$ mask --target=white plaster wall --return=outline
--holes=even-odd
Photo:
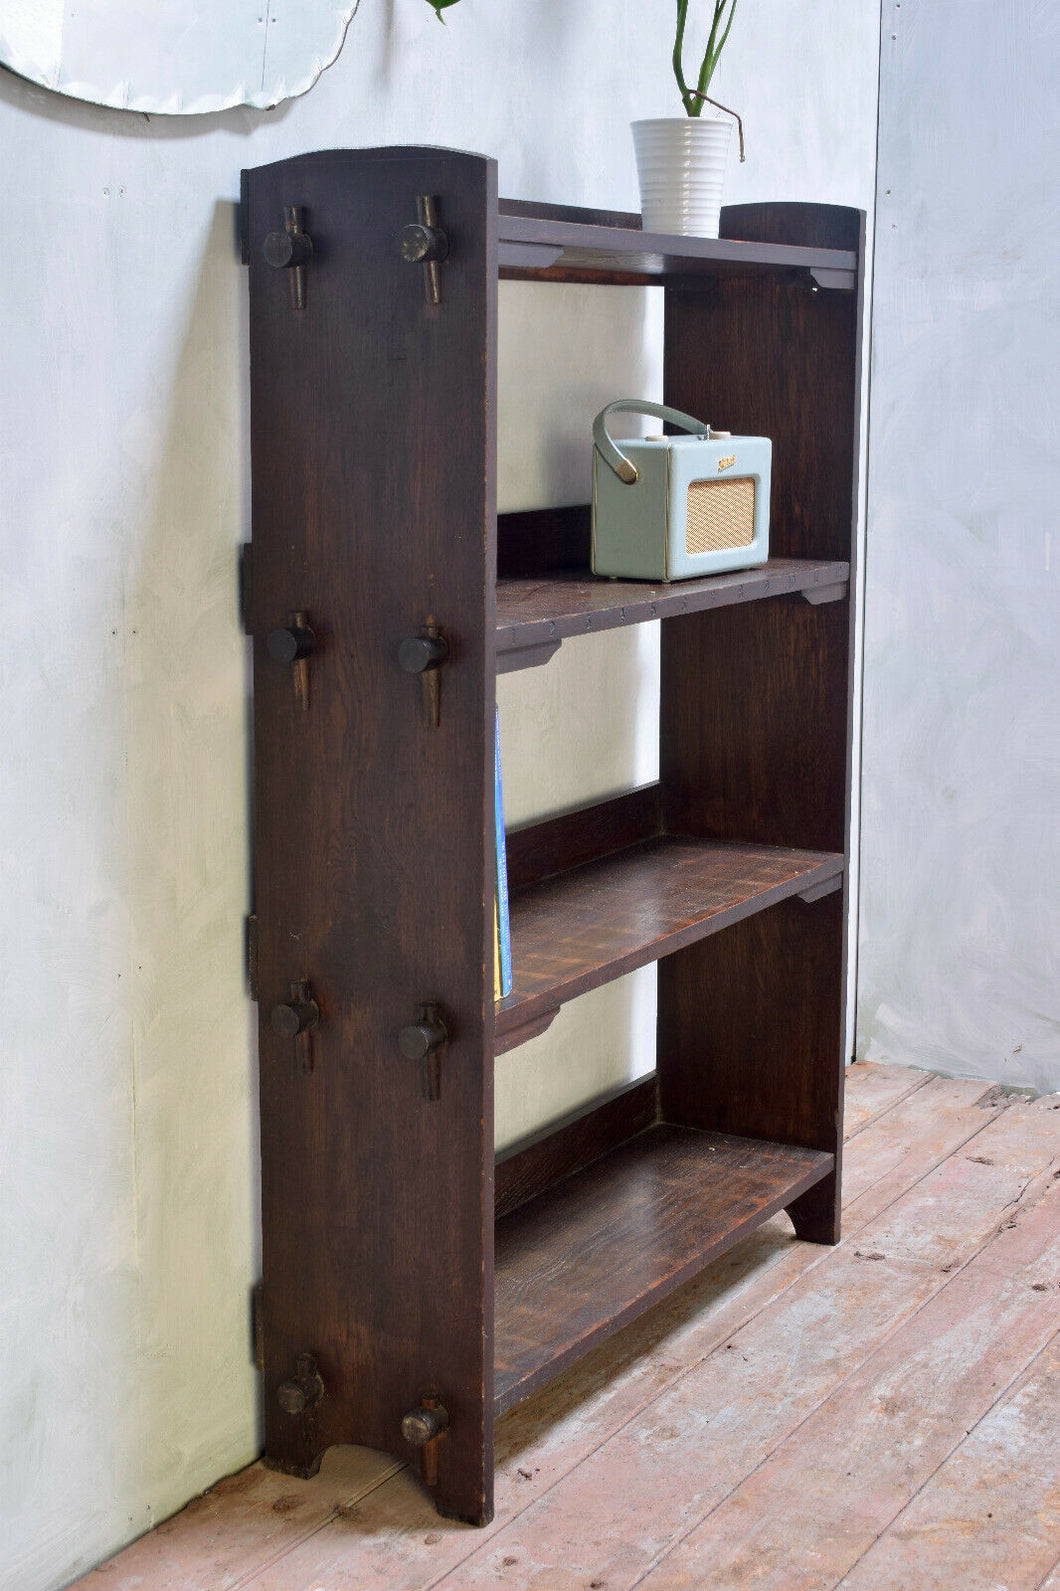
[[[246,653],[236,614],[235,550],[247,534],[245,278],[235,258],[234,213],[239,168],[319,146],[431,141],[497,153],[506,194],[636,209],[629,118],[670,110],[668,9],[619,0],[574,7],[555,0],[463,0],[443,30],[422,0],[365,0],[342,57],[308,97],[271,113],[236,111],[190,123],[96,110],[0,76],[1,177],[7,260],[0,282],[0,724],[0,989],[4,1000],[0,1206],[0,1586],[52,1591],[257,1452],[257,1386],[248,1351],[248,1293],[257,1269],[254,1027],[243,984],[241,938],[246,899]],[[820,0],[812,29],[789,0],[743,0],[717,90],[746,113],[749,162],[730,169],[732,199],[807,197],[868,206],[872,196],[877,23],[875,0]],[[654,641],[646,634],[568,645],[549,668],[504,684],[506,770],[513,816],[554,809],[651,776]],[[503,392],[506,507],[584,499],[584,461],[545,400],[550,375],[580,369],[571,411],[584,435],[597,399],[657,378],[657,335],[641,294],[620,294],[629,364],[610,351],[612,298],[549,289],[548,314],[562,302],[560,331],[551,337],[533,290],[504,289],[505,357],[532,343],[538,364],[525,396]],[[642,983],[567,1018],[581,1057],[545,1040],[525,1049],[523,1078],[501,1077],[504,1137],[648,1065],[652,989]],[[617,728],[617,754],[571,744],[595,716]],[[631,1011],[639,1040],[622,1038]]]
[[[867,1056],[1050,1090],[1060,1086],[1060,716],[1057,678],[1060,671],[1060,455],[1057,171],[1060,167],[1060,12],[1041,0],[964,0],[960,6],[884,0],[867,577],[859,1052]]]

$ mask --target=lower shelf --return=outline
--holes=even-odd
[[[704,1266],[832,1171],[835,1157],[823,1152],[681,1127],[655,1125],[500,1220],[496,1228],[495,1413],[501,1413],[552,1378],[601,1341],[682,1284]]]

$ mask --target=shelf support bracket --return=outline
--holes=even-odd
[[[495,1056],[500,1056],[547,1031],[561,1009],[557,1006],[527,1020],[519,1025],[497,1034],[494,1049]]]
[[[814,290],[821,288],[828,290],[853,291],[856,287],[856,275],[854,271],[821,267],[811,267],[810,272],[814,285]]]
[[[546,665],[561,647],[561,640],[551,640],[513,648],[498,652],[496,660],[496,673],[501,674]]]
[[[833,893],[842,887],[844,879],[843,873],[838,873],[829,878],[800,892],[799,899],[807,904],[811,904]]]
[[[820,605],[841,600],[848,594],[849,583],[845,581],[827,585],[802,588],[801,594],[806,601],[813,605]]]

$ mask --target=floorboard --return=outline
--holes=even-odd
[[[1060,1339],[1054,1338],[1004,1398],[1000,1398],[842,1580],[842,1591],[904,1591],[914,1583],[920,1591],[952,1591],[952,1587],[980,1581],[1006,1586],[1007,1591],[1035,1591],[1056,1564],[1060,1510],[1060,1471],[1057,1434],[1060,1429]]]
[[[865,1127],[932,1080],[932,1074],[911,1068],[884,1064],[862,1062],[853,1064],[847,1071],[844,1130],[846,1139],[854,1137]]]
[[[987,1164],[952,1156],[825,1262],[805,1275],[555,1486],[549,1493],[439,1584],[439,1591],[493,1585],[508,1556],[514,1584],[578,1585],[596,1576],[612,1591],[634,1587],[658,1558],[726,1499],[916,1312],[943,1290],[996,1234],[1000,1212],[1016,1209],[1031,1179],[1046,1176],[1057,1148],[1056,1124],[1014,1107],[992,1121],[975,1140]],[[941,1223],[941,1237],[927,1240],[921,1230],[928,1219]],[[699,1584],[721,1584],[715,1564],[707,1577],[699,1564]]]
[[[848,1072],[844,1240],[836,1249],[798,1243],[781,1215],[503,1419],[498,1430],[497,1518],[484,1532],[438,1519],[412,1473],[362,1449],[337,1449],[310,1483],[271,1474],[258,1465],[223,1483],[78,1585],[129,1591],[469,1591],[478,1586],[666,1591],[682,1586],[844,1587],[844,1591],[961,1585],[962,1591],[1060,1591],[1054,1352],[1060,1309],[1060,1115],[1056,1101],[1013,1101],[982,1083],[860,1063]],[[986,1513],[996,1551],[979,1552],[970,1524]]]
[[[1013,1382],[1060,1328],[1060,1191],[1054,1190],[1011,1228],[1004,1229],[900,1331],[892,1336],[794,1435],[743,1481],[705,1521],[636,1583],[649,1591],[677,1591],[709,1584],[712,1590],[801,1591],[836,1586],[857,1561],[892,1525],[903,1509],[981,1418],[1008,1394]],[[997,1585],[981,1564],[972,1566],[973,1579],[953,1579],[948,1562],[937,1562],[944,1586]],[[813,1519],[812,1540],[807,1542],[804,1523]],[[1014,1555],[1020,1534],[1007,1544]],[[1060,1524],[1053,1515],[1053,1542]]]

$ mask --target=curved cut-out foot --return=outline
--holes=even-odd
[[[796,1237],[805,1241],[833,1245],[840,1241],[840,1215],[837,1178],[834,1172],[816,1184],[786,1208],[793,1224]]]

